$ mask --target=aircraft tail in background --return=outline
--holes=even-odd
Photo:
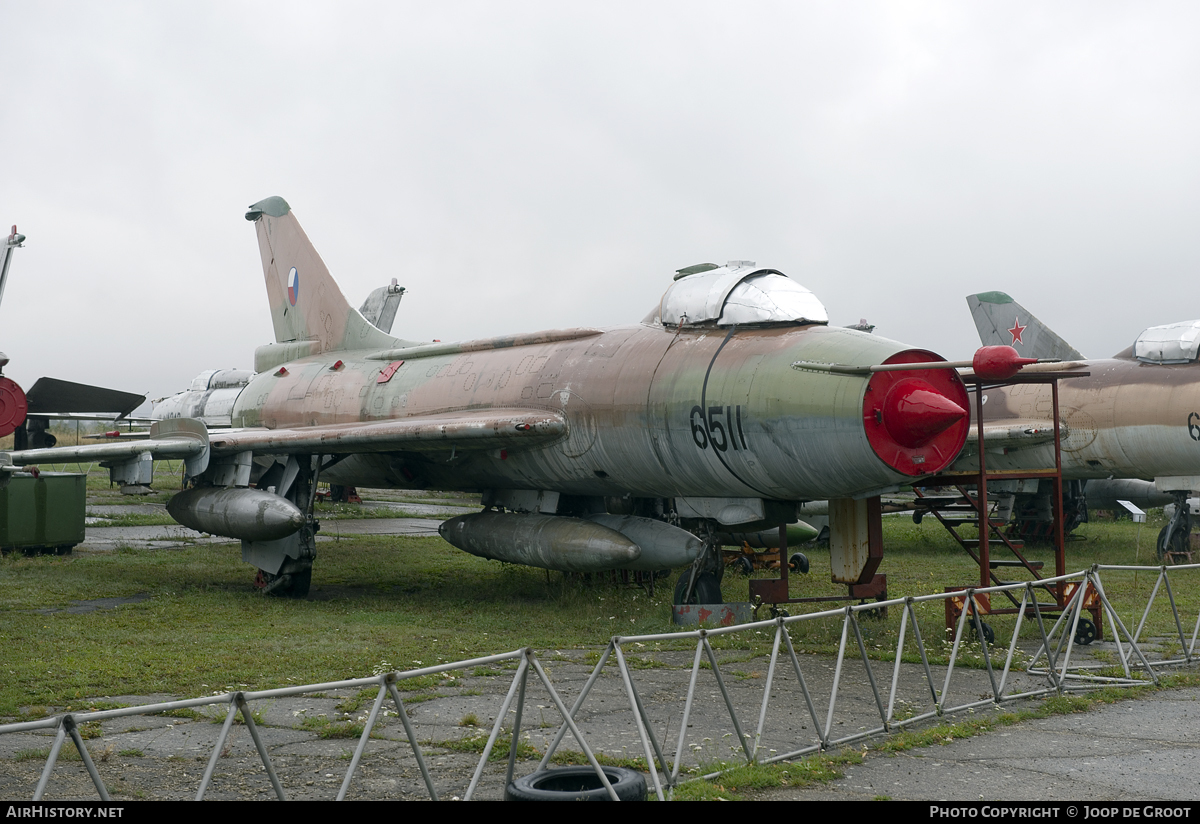
[[[1065,360],[1083,360],[1084,356],[1004,292],[993,291],[971,295],[966,298],[983,345],[1012,345],[1023,357],[1054,358]]]

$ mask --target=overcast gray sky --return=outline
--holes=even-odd
[[[1,1],[0,226],[15,224],[30,238],[15,257],[0,315],[0,348],[13,359],[6,373],[28,388],[42,374],[161,396],[182,388],[201,369],[252,365],[253,348],[272,339],[255,231],[242,217],[246,206],[271,194],[285,197],[353,304],[394,276],[409,289],[392,332],[405,338],[453,340],[545,328],[634,324],[655,304],[677,267],[745,258],[784,271],[815,292],[838,325],[868,318],[880,334],[960,359],[979,345],[963,296],[981,290],[1007,290],[1088,356],[1107,356],[1128,345],[1144,326],[1200,317],[1191,281],[1200,269],[1200,6],[1194,3],[1028,2],[707,2],[65,3]]]

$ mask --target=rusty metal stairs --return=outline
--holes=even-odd
[[[981,504],[974,487],[966,484],[955,484],[955,494],[935,493],[916,487],[913,519],[918,525],[927,514],[935,517],[976,564],[982,563],[978,551],[980,541],[978,537],[968,537],[959,531],[966,526],[978,535],[979,525],[985,521],[990,531],[988,541],[990,546],[1004,545],[1012,555],[1012,559],[988,559],[989,577],[994,584],[1001,585],[1015,582],[1002,580],[995,570],[1005,568],[1026,569],[1035,581],[1041,579],[1039,572],[1045,565],[1040,561],[1029,561],[1022,552],[1024,541],[1008,537],[1006,533],[1007,517],[997,517],[995,501],[989,508],[986,519],[981,510]]]

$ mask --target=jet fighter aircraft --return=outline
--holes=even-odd
[[[967,297],[982,343],[1010,345],[1028,357],[1057,357],[1085,364],[1091,376],[1067,381],[1060,386],[1060,410],[1064,432],[1061,446],[1063,478],[1086,482],[1086,498],[1094,507],[1122,497],[1145,509],[1185,498],[1200,485],[1200,320],[1147,328],[1129,347],[1108,359],[1088,360],[1004,292],[986,292]],[[1049,386],[1019,385],[985,391],[984,419],[989,431],[1007,428],[1012,437],[988,440],[1004,454],[987,455],[987,465],[995,469],[1031,469],[1053,466],[1052,435],[1044,425],[1051,413],[1051,390]],[[1176,519],[1160,533],[1160,557],[1185,551],[1189,528],[1187,506],[1178,506]],[[969,447],[959,464],[970,464]]]
[[[189,482],[167,507],[186,526],[237,539],[268,592],[300,596],[308,591],[314,554],[312,503],[318,479],[353,486],[482,491],[485,510],[447,521],[440,532],[451,544],[482,557],[566,571],[656,570],[693,564],[687,588],[703,602],[712,595],[719,566],[717,531],[755,531],[796,521],[798,501],[829,498],[850,533],[866,534],[866,498],[945,468],[958,455],[970,427],[965,386],[940,357],[869,333],[828,326],[826,310],[812,293],[778,271],[745,260],[680,269],[641,323],[612,329],[572,328],[455,343],[422,343],[395,338],[374,326],[348,304],[286,202],[274,196],[249,207],[258,238],[276,341],[255,351],[254,373],[232,403],[231,429],[208,431],[201,422],[185,418],[157,422],[146,441],[0,454],[18,465],[89,457],[106,461],[116,482],[145,483],[154,457],[183,457]],[[867,563],[849,543],[835,559],[835,580],[856,581]]]

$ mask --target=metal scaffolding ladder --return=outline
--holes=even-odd
[[[974,376],[965,376],[964,381],[974,394],[977,447],[979,467],[977,471],[950,471],[924,480],[913,489],[916,494],[914,520],[918,522],[927,514],[935,517],[979,567],[979,578],[974,587],[982,588],[1009,583],[998,576],[997,569],[1023,569],[1036,581],[1042,580],[1043,562],[1029,560],[1024,554],[1025,542],[1006,534],[1005,528],[1008,518],[997,518],[988,498],[988,482],[1034,479],[1050,481],[1053,523],[1049,538],[1054,550],[1055,578],[1066,573],[1059,395],[1058,382],[1064,378],[1087,377],[1087,371],[1019,373],[1008,381],[987,383]],[[986,390],[1014,384],[1049,384],[1052,388],[1052,406],[1054,467],[1040,470],[987,470],[983,395]],[[1101,611],[1096,593],[1085,593],[1085,607],[1093,616],[1090,622],[1081,621],[1076,640],[1085,644],[1102,637]],[[1064,584],[1047,584],[1041,587],[1052,599],[1051,603],[1039,604],[1043,614],[1062,611],[1073,596],[1076,583]],[[994,607],[986,594],[974,595],[974,604],[981,614],[1014,614],[1020,611],[1020,602],[1006,591],[1011,607]],[[965,598],[946,600],[946,626],[951,629],[966,605]],[[959,532],[963,526],[976,526],[978,536],[970,539]],[[1011,557],[993,559],[992,546],[1002,546]],[[931,494],[925,490],[938,487],[954,489],[956,494]],[[946,591],[965,590],[969,587],[953,586]]]

